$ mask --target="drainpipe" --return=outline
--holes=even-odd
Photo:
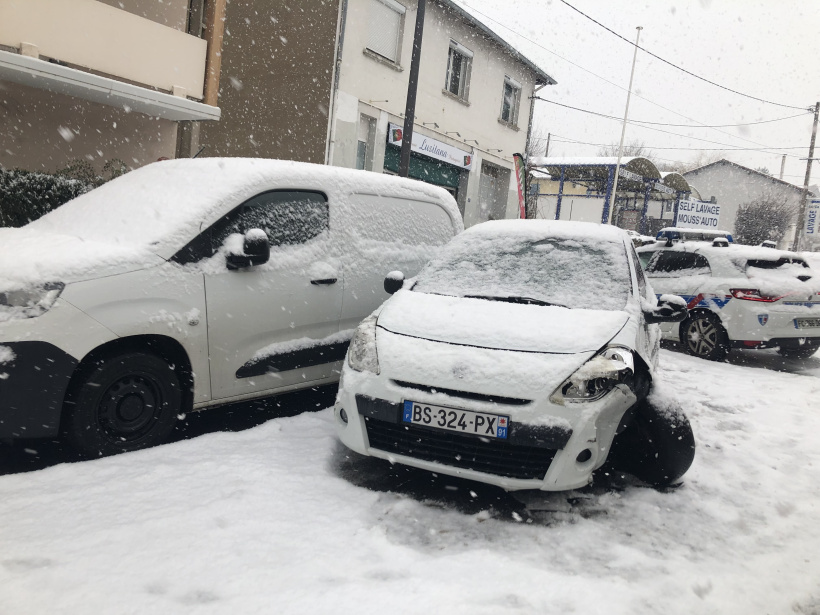
[[[221,64],[227,0],[207,0],[203,35],[207,43],[207,47],[204,94],[204,103],[213,106],[218,106],[218,98],[221,69]]]
[[[337,31],[337,42],[333,70],[333,80],[328,113],[328,129],[326,143],[325,164],[331,166],[335,149],[336,113],[338,101],[338,91],[342,61],[343,45],[346,27],[346,21],[348,5],[348,0],[343,0],[340,4]]]

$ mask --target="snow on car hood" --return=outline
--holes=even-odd
[[[69,283],[91,278],[122,273],[165,262],[146,248],[141,249],[132,245],[100,241],[87,241],[75,236],[43,231],[29,227],[0,229],[0,292],[55,282]]]
[[[532,305],[438,295],[402,290],[395,294],[384,306],[378,318],[378,326],[391,332],[436,341],[495,349],[551,353],[575,353],[598,350],[617,334],[629,318],[627,312],[581,309],[569,309],[561,307]]]

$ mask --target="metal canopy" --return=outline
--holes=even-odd
[[[569,181],[585,185],[595,194],[587,194],[587,198],[599,198],[604,195],[604,206],[602,214],[602,223],[608,223],[610,209],[616,197],[628,193],[643,193],[643,205],[641,217],[641,231],[645,232],[647,224],[647,212],[650,194],[654,194],[657,200],[675,200],[675,217],[677,217],[677,207],[682,196],[691,192],[692,188],[680,173],[661,173],[651,160],[641,157],[621,157],[617,195],[612,195],[615,172],[618,162],[617,157],[537,157],[530,160],[530,167],[535,170],[547,171],[553,180],[559,179],[559,193],[550,196],[557,196],[555,219],[560,219],[561,204],[565,182]]]
[[[42,60],[5,51],[0,51],[0,78],[14,83],[67,95],[106,105],[174,121],[189,120],[218,120],[222,112],[219,108],[168,94]]]

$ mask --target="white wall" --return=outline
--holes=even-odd
[[[483,160],[510,170],[507,210],[507,217],[518,217],[518,200],[512,154],[524,151],[535,76],[531,70],[513,59],[500,47],[435,3],[427,3],[417,99],[415,131],[472,153],[473,161],[466,194],[461,195],[465,209],[465,225],[481,222],[478,199],[481,165]],[[333,136],[331,165],[355,167],[356,126],[359,112],[378,118],[373,171],[382,171],[388,121],[402,125],[412,51],[412,42],[416,16],[416,0],[401,0],[407,8],[403,24],[403,36],[398,66],[378,61],[364,53],[368,41],[370,0],[349,0]],[[474,52],[468,105],[443,93],[451,38]],[[499,122],[505,74],[522,84],[522,88],[517,131]],[[359,105],[354,114],[354,102]]]
[[[800,204],[800,188],[759,174],[731,164],[718,163],[705,168],[683,174],[689,183],[696,187],[704,200],[708,200],[713,196],[717,197],[717,202],[721,207],[719,224],[721,229],[734,232],[735,220],[740,205],[748,202],[764,194],[771,193],[780,197],[784,197],[794,204]],[[781,246],[789,245],[793,237],[793,231],[784,237]]]

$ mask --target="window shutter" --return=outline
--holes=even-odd
[[[402,11],[397,10],[393,5],[398,3],[391,2],[389,5],[381,0],[371,0],[369,37],[368,48],[372,51],[398,64],[398,50]]]

